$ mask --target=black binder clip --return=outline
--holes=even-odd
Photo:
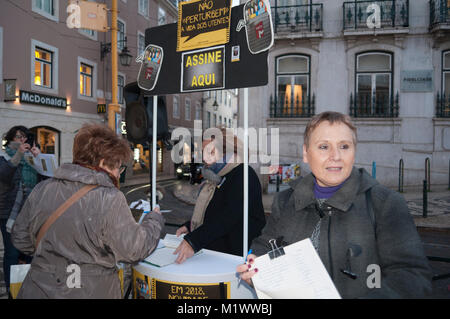
[[[276,239],[272,239],[268,241],[272,249],[268,254],[271,260],[279,257],[285,255],[285,252],[283,247],[278,247],[276,241]]]

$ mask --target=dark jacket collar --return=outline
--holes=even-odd
[[[329,205],[341,211],[347,211],[355,200],[358,194],[363,193],[378,183],[375,179],[374,179],[362,168],[356,168],[354,167],[349,177],[341,188],[330,198],[325,202]],[[290,187],[295,190],[293,192],[295,202],[294,202],[296,211],[301,210],[308,206],[316,203],[316,199],[313,192],[314,184],[314,175],[311,173],[303,178],[299,178],[289,183]]]

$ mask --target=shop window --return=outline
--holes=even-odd
[[[45,154],[51,154],[55,156],[59,163],[59,132],[49,127],[35,127],[30,129],[36,136],[36,142],[40,148],[41,152]]]
[[[381,52],[369,52],[356,55],[356,92],[355,97],[356,111],[359,116],[385,116],[391,113],[393,105],[392,100],[392,54]]]
[[[274,104],[276,114],[283,116],[290,116],[295,117],[309,114],[311,110],[309,109],[310,57],[305,55],[289,55],[276,58],[276,79],[275,106]]]

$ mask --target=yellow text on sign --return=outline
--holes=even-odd
[[[187,57],[185,66],[186,68],[194,66],[207,64],[214,63],[221,63],[222,61],[222,52],[221,50],[218,50],[214,51],[196,54]]]

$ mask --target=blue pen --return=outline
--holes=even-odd
[[[250,249],[247,254],[247,255],[244,260],[244,263],[248,262],[247,261],[248,256],[252,253],[252,249]],[[238,282],[238,288],[239,288],[241,281],[241,277],[239,277]]]

